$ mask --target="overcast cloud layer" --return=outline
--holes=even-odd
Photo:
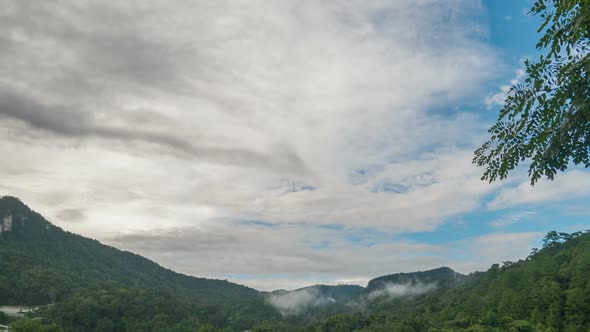
[[[491,234],[464,239],[451,247],[406,240],[404,232],[434,231],[449,220],[478,209],[496,210],[519,204],[541,202],[563,192],[585,194],[578,180],[590,182],[587,173],[575,172],[550,189],[531,192],[525,185],[501,186],[479,182],[479,171],[470,164],[473,149],[480,141],[488,124],[477,115],[455,108],[469,96],[481,94],[481,109],[486,107],[480,87],[498,64],[495,50],[485,42],[486,27],[474,19],[484,14],[483,5],[473,0],[319,1],[149,1],[133,2],[8,0],[0,8],[0,147],[2,154],[0,193],[18,196],[60,226],[139,253],[182,272],[202,276],[225,277],[264,289],[301,286],[311,281],[356,282],[381,274],[449,265],[465,273],[506,257],[523,254],[540,234],[532,232]],[[484,243],[489,246],[459,260],[452,253]],[[504,254],[503,238],[519,243]],[[363,245],[349,239],[363,236],[371,245]],[[485,204],[483,199],[500,190],[499,194]]]

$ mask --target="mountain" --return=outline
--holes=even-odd
[[[360,304],[365,305],[367,301],[374,301],[381,297],[385,297],[385,300],[398,297],[403,297],[415,295],[420,295],[431,291],[450,288],[457,285],[468,277],[458,273],[447,267],[436,268],[431,270],[406,273],[400,273],[382,276],[373,279],[369,281],[367,287],[363,287],[358,285],[315,285],[301,288],[290,291],[282,290],[277,290],[270,293],[275,299],[281,297],[288,298],[293,302],[297,295],[306,294],[306,298],[315,305],[309,307],[315,307],[328,305],[345,304],[349,308],[358,308]],[[317,314],[323,311],[317,308],[313,308],[313,312]],[[343,307],[338,310],[345,310]]]
[[[552,232],[545,237],[543,249],[534,249],[530,256],[518,261],[492,265],[489,270],[459,277],[460,282],[452,283],[445,289],[437,289],[419,296],[390,298],[386,301],[371,302],[367,311],[332,316],[315,326],[320,331],[331,331],[336,325],[340,331],[522,331],[530,332],[565,331],[585,332],[590,330],[590,231],[569,234]],[[381,285],[391,282],[402,282],[415,279],[416,273],[378,277],[372,284]],[[443,268],[435,272],[444,279],[451,280],[452,272]]]
[[[314,285],[290,291],[282,290],[277,290],[266,294],[267,300],[271,304],[287,319],[292,322],[299,324],[322,319],[334,314],[351,311],[354,300],[366,289],[358,285]]]
[[[12,331],[201,331],[399,331],[590,331],[590,232],[568,233],[550,232],[545,239],[543,247],[522,260],[492,265],[488,271],[462,275],[447,267],[426,271],[385,275],[371,280],[366,287],[351,285],[315,285],[292,291],[259,292],[250,288],[226,281],[192,277],[174,272],[138,255],[117,249],[63,230],[52,224],[14,197],[1,197],[0,202],[0,305],[23,305],[40,306],[31,316],[37,319],[12,319],[0,313],[0,324],[11,323]]]
[[[3,232],[2,237],[0,272],[2,276],[11,275],[20,276],[19,281],[13,279],[11,283],[5,284],[4,292],[0,292],[0,301],[34,305],[45,304],[59,299],[70,288],[60,287],[63,283],[58,274],[70,275],[70,271],[75,271],[76,275],[70,277],[82,287],[87,282],[109,280],[133,287],[157,288],[194,295],[206,302],[212,302],[224,299],[256,299],[260,296],[256,290],[226,281],[191,277],[168,270],[141,256],[101,244],[97,241],[64,231],[50,223],[40,215],[31,210],[16,198],[3,196],[0,200],[0,210],[12,218],[12,230]],[[51,266],[50,275],[46,276],[47,283],[39,284],[38,287],[47,289],[41,292],[35,288],[33,293],[19,287],[24,283],[27,276],[36,273],[35,268]],[[54,291],[50,291],[50,287],[54,287]],[[51,292],[53,298],[48,297]]]
[[[117,297],[110,300],[129,300],[130,295],[167,303],[171,307],[187,307],[179,312],[198,310],[199,321],[221,326],[231,318],[236,326],[246,328],[253,325],[262,317],[271,319],[278,316],[275,310],[265,303],[264,297],[254,289],[226,281],[192,277],[171,271],[141,256],[104,245],[96,241],[65,231],[49,222],[15,197],[1,197],[0,202],[1,217],[0,229],[0,305],[44,305],[56,303],[55,312],[67,303],[77,306],[86,300],[100,304],[100,296],[107,294]],[[77,324],[68,317],[59,316],[58,323],[73,326]],[[251,311],[255,317],[250,321],[242,315],[242,311]],[[164,311],[172,316],[176,308],[168,308]],[[89,321],[85,328],[92,330],[95,326]]]
[[[498,332],[502,331],[529,332],[565,331],[584,332],[590,331],[590,231],[570,233],[551,232],[545,237],[543,249],[533,249],[531,255],[518,261],[492,265],[487,271],[462,275],[446,267],[425,271],[387,275],[372,279],[361,292],[346,301],[347,305],[316,306],[300,313],[311,319],[313,331],[483,331]],[[293,325],[267,325],[260,331],[307,331],[295,327],[305,324],[293,319]]]
[[[439,268],[430,270],[407,273],[400,273],[382,276],[373,279],[369,281],[365,291],[369,293],[375,291],[386,288],[389,285],[395,284],[406,285],[416,285],[421,284],[444,288],[449,287],[458,282],[465,279],[467,277],[447,267],[441,267]]]
[[[335,302],[339,302],[348,300],[357,296],[364,291],[364,287],[357,285],[316,285],[307,287],[301,289],[304,290],[313,290],[318,292],[322,296],[332,300]]]
[[[324,298],[328,301],[333,302],[338,302],[350,300],[365,291],[365,288],[359,285],[348,285],[342,284],[340,285],[314,285],[301,288],[290,291],[284,290],[276,290],[270,293],[272,295],[280,295],[278,296],[289,294],[303,292],[315,293],[319,297]]]

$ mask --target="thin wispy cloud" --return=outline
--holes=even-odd
[[[498,92],[485,98],[484,103],[488,109],[492,109],[494,107],[501,107],[504,103],[507,97],[508,97],[508,93],[512,87],[520,83],[524,77],[526,73],[524,69],[520,68],[521,69],[516,70],[515,76],[510,80],[509,84],[501,85]]]
[[[519,212],[510,213],[503,216],[490,222],[489,221],[489,225],[495,228],[504,228],[520,222],[526,221],[531,219],[535,217],[536,213],[533,211],[517,211]]]

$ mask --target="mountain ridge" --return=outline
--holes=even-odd
[[[116,251],[120,253],[143,261],[147,264],[153,264],[155,268],[171,271],[181,278],[193,278],[201,280],[206,280],[224,282],[245,287],[260,293],[290,292],[304,289],[315,288],[324,288],[329,289],[348,288],[356,290],[370,288],[371,284],[381,279],[399,275],[417,275],[419,279],[421,274],[426,274],[443,269],[447,269],[457,274],[458,273],[447,267],[442,267],[424,271],[398,273],[380,276],[371,279],[366,287],[355,284],[345,284],[333,285],[315,284],[306,286],[292,290],[277,290],[266,292],[221,279],[217,279],[205,278],[176,272],[160,265],[156,262],[130,251],[122,250],[94,239],[73,233],[63,229],[46,220],[43,216],[33,210],[18,198],[11,196],[2,196],[0,199],[0,214],[9,210],[13,218],[13,230],[5,233],[5,237],[11,239],[17,239],[30,241],[33,240],[37,241],[49,238],[51,239],[55,232],[63,232],[68,238],[77,237],[86,241],[103,246]],[[25,221],[34,223],[33,227],[25,227]],[[60,257],[51,257],[58,262]]]
[[[190,276],[172,271],[144,257],[128,251],[123,251],[111,246],[103,244],[96,240],[88,238],[66,231],[51,223],[30,208],[16,197],[5,196],[0,199],[0,211],[9,211],[13,219],[13,230],[1,234],[4,247],[21,248],[31,257],[31,263],[36,264],[48,263],[57,268],[73,269],[93,279],[104,279],[108,277],[113,280],[127,284],[145,286],[160,286],[157,280],[167,280],[179,283],[185,287],[198,287],[197,283],[213,283],[230,287],[244,295],[256,296],[258,291],[248,287],[223,280],[201,278]],[[98,263],[101,269],[97,271],[84,271],[82,264]],[[137,273],[138,266],[145,269],[145,273]],[[44,252],[39,252],[38,246],[43,246]],[[39,303],[26,303],[30,304],[41,304]],[[45,248],[50,244],[50,248]]]
[[[590,323],[590,232],[565,233],[550,232],[544,240],[543,248],[535,250],[523,260],[492,265],[487,271],[463,275],[447,267],[415,272],[390,274],[374,278],[364,287],[357,285],[313,285],[290,291],[261,292],[251,288],[226,281],[193,277],[171,271],[146,258],[64,230],[52,224],[15,197],[0,197],[0,207],[2,232],[0,236],[0,304],[42,305],[39,310],[28,315],[40,319],[33,321],[23,319],[22,324],[50,324],[51,329],[33,329],[28,331],[156,331],[160,332],[203,331],[354,331],[588,331]],[[0,325],[11,321],[0,313]]]

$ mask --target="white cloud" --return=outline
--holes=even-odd
[[[314,228],[319,224],[338,224],[347,229],[367,227],[379,229],[393,237],[403,232],[434,230],[447,220],[480,207],[482,198],[498,188],[479,181],[480,171],[471,165],[472,151],[484,129],[477,115],[453,111],[464,97],[474,93],[495,68],[495,52],[481,40],[485,28],[470,19],[484,9],[479,1],[286,1],[145,1],[133,3],[61,1],[56,3],[21,0],[11,3],[0,14],[0,27],[7,35],[0,42],[0,147],[3,152],[1,193],[18,196],[63,228],[106,241],[130,235],[160,234],[165,238],[116,244],[140,252],[170,267],[195,275],[218,276],[230,274],[292,274],[286,278],[299,278],[301,271],[314,271],[317,277],[360,279],[379,274],[442,266],[434,248],[416,243],[384,244],[360,249]],[[240,234],[223,223],[228,220],[257,220],[279,224],[277,229],[240,227]],[[329,253],[310,249],[309,242],[333,241]],[[362,275],[348,269],[351,262],[361,267]],[[426,250],[433,255],[413,256]]]
[[[523,232],[511,233],[499,232],[484,235],[473,239],[469,241],[470,250],[480,259],[485,261],[498,263],[504,261],[513,261],[525,258],[540,240],[544,234],[537,232]]]
[[[173,231],[165,230],[136,233],[110,238],[107,243],[123,249],[138,252],[164,265],[192,275],[227,279],[262,290],[293,289],[314,284],[358,284],[364,286],[370,278],[398,272],[421,271],[447,266],[461,273],[468,273],[478,270],[486,270],[491,264],[507,260],[515,260],[525,257],[544,235],[536,232],[514,233],[501,232],[437,245],[428,244],[396,238],[389,234],[381,234],[378,238],[366,236],[361,230],[344,230],[306,225],[274,225],[238,224],[231,222],[217,221],[201,225],[197,228],[186,228]],[[362,241],[350,241],[353,236]],[[363,242],[363,237],[367,237],[367,243]]]
[[[490,222],[489,221],[489,225],[495,228],[503,228],[514,224],[519,222],[529,220],[537,214],[533,211],[519,211],[504,215],[501,217]]]
[[[571,170],[556,177],[554,181],[547,180],[539,181],[533,188],[529,182],[523,182],[516,186],[502,189],[487,205],[488,208],[494,210],[501,209],[528,204],[531,205],[552,202],[566,201],[567,199],[586,197],[590,195],[588,189],[590,185],[590,173],[579,170]]]
[[[191,3],[180,0],[164,4],[147,2],[137,5],[67,2],[37,7],[38,20],[27,11],[27,0],[13,5],[5,13],[4,30],[12,32],[9,51],[2,58],[3,86],[13,105],[26,113],[6,112],[4,138],[10,140],[9,150],[18,153],[24,169],[7,180],[5,193],[18,195],[53,216],[65,209],[86,210],[85,221],[74,230],[93,235],[98,226],[109,232],[159,227],[164,217],[171,227],[219,217],[252,218],[282,222],[310,221],[396,228],[401,231],[432,229],[444,219],[478,206],[478,196],[490,189],[477,179],[478,171],[470,165],[472,145],[464,143],[483,128],[476,117],[460,113],[449,118],[430,113],[430,106],[450,105],[474,90],[493,67],[493,52],[478,37],[479,26],[469,18],[482,7],[473,1],[386,2],[338,1],[328,3],[280,1],[237,2],[233,1]],[[370,168],[376,170],[357,185],[350,177],[355,171]],[[378,190],[386,183],[405,187],[406,191],[398,195]],[[287,194],[294,183],[318,189]],[[47,204],[58,192],[64,193],[59,205]]]
[[[524,69],[520,68],[521,69],[517,69],[514,78],[511,79],[509,85],[501,85],[499,89],[500,91],[492,95],[485,98],[484,103],[488,109],[492,109],[494,107],[499,106],[503,106],[506,99],[508,95],[509,90],[520,82],[526,73]]]

